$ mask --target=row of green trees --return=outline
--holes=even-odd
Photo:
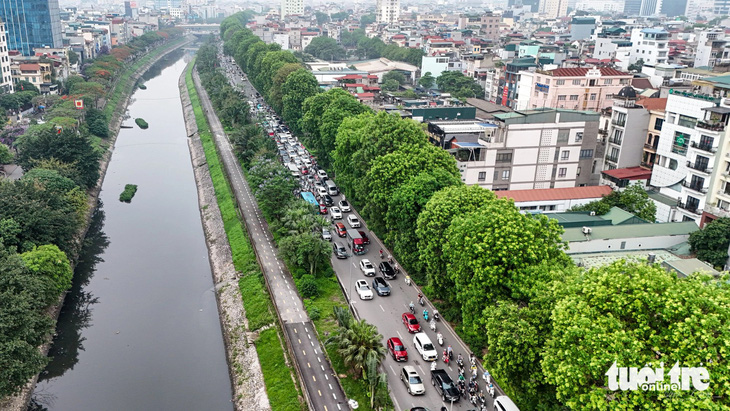
[[[284,119],[335,178],[339,187],[360,210],[371,227],[443,310],[447,319],[454,322],[461,336],[478,352],[504,390],[524,409],[551,409],[660,408],[665,409],[716,408],[728,405],[727,329],[706,325],[730,321],[728,281],[699,276],[680,279],[656,265],[622,262],[588,270],[576,267],[564,251],[560,225],[546,217],[521,214],[510,200],[498,199],[491,191],[462,183],[453,157],[430,144],[420,124],[382,112],[375,114],[339,89],[295,97],[302,103],[297,112],[284,109]],[[713,380],[709,391],[654,392],[608,391],[605,374],[614,361],[625,367],[679,363],[685,366],[706,365]],[[231,33],[224,31],[225,49],[235,53],[245,44],[264,49],[241,28]],[[269,83],[253,66],[242,65],[262,86]],[[275,72],[276,81],[286,85],[293,77]],[[691,347],[686,341],[699,342]]]
[[[352,51],[353,54],[359,58],[367,59],[371,59],[383,57],[395,61],[401,61],[419,67],[421,66],[421,58],[426,54],[419,48],[400,47],[396,44],[385,44],[379,37],[370,38],[367,36],[364,29],[357,29],[352,32],[344,31],[341,34],[341,42],[343,47]]]

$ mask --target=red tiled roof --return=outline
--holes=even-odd
[[[358,98],[366,99],[370,99],[374,98],[375,94],[366,92],[367,93],[363,93],[355,94]]]
[[[348,83],[350,84],[345,84],[345,85],[347,88],[366,87],[366,85],[361,83]]]
[[[363,78],[363,75],[357,74],[349,74],[344,76],[336,78],[336,80],[358,80]]]
[[[584,77],[590,68],[560,68],[549,71],[552,76],[561,77]],[[631,74],[607,67],[599,68],[602,76],[631,76]]]
[[[367,75],[367,78],[370,79],[376,79],[379,77],[376,75]]]
[[[38,64],[31,63],[28,63],[24,64],[20,64],[18,68],[22,71],[39,71],[40,69],[40,65]]]
[[[603,171],[602,173],[617,179],[624,180],[622,179],[633,180],[641,180],[650,178],[652,174],[651,170],[648,170],[641,167],[630,167],[626,168],[623,168]]]
[[[399,34],[392,36],[392,39],[405,39],[405,35]]]
[[[631,84],[632,86],[638,89],[643,89],[654,88],[651,83],[649,79],[645,78],[633,78]]]
[[[613,191],[610,186],[592,186],[561,188],[543,189],[521,190],[494,191],[498,198],[510,198],[517,202],[538,201],[587,199],[594,198],[598,199],[609,194]]]
[[[639,100],[639,104],[648,110],[664,110],[666,106],[668,98],[647,98]]]

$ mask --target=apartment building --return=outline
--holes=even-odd
[[[532,72],[526,71],[520,73],[519,88],[517,93],[515,109],[520,110],[532,109],[544,107],[599,111],[612,105],[614,96],[623,88],[629,85],[633,75],[607,67],[593,68],[560,68],[546,71],[538,70]]]
[[[11,63],[8,52],[7,39],[7,33],[5,29],[5,24],[0,20],[0,92],[5,93],[12,93],[14,92],[11,68]]]
[[[477,123],[483,130],[475,130],[476,138],[456,137],[443,146],[454,155],[464,184],[476,184],[494,190],[523,190],[547,188],[561,188],[598,185],[601,166],[602,146],[598,141],[597,134],[599,113],[594,112],[557,109],[545,109],[495,114],[493,124]]]
[[[646,63],[651,65],[664,64],[668,63],[668,57],[669,47],[668,49],[669,34],[666,30],[654,28],[636,28],[632,30],[631,39],[633,50],[630,57],[630,63],[632,64],[641,59]]]
[[[400,17],[400,0],[376,0],[376,23],[382,24],[397,25]]]
[[[638,97],[634,89],[630,86],[625,86],[614,96],[608,132],[608,139],[606,144],[604,170],[610,170],[634,167],[638,167],[642,160],[643,149],[646,139],[650,114],[645,108],[637,104]]]
[[[301,15],[304,13],[304,9],[303,0],[281,0],[281,20],[290,15]]]
[[[40,89],[40,85],[50,80],[50,70],[49,65],[47,71],[43,70],[41,64],[35,63],[15,63],[11,65],[11,72],[13,81],[16,85],[21,81],[26,81],[31,83],[35,86]]]
[[[716,63],[723,62],[730,62],[730,45],[725,37],[725,30],[710,30],[708,31],[703,31],[698,34],[697,45],[695,50],[694,67],[703,67],[708,66],[713,68]]]
[[[599,60],[610,60],[614,61],[615,66],[624,71],[628,69],[630,59],[632,51],[632,43],[629,39],[614,37],[610,37],[599,35],[596,40],[593,55],[593,57]]]
[[[539,7],[539,13],[544,15],[548,19],[554,19],[568,15],[567,14],[568,0],[540,0]]]
[[[480,20],[480,35],[482,38],[490,40],[494,42],[498,41],[500,37],[500,30],[501,16],[490,12],[485,14],[481,15]]]

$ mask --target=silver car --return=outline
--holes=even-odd
[[[401,377],[400,375],[401,380],[405,385],[409,394],[414,395],[420,395],[425,393],[425,387],[421,378],[416,371],[415,367],[411,366],[405,366],[402,368]]]
[[[322,231],[321,235],[323,240],[330,241],[332,240],[332,236],[330,231],[326,228],[323,228]]]

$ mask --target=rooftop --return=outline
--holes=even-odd
[[[646,98],[639,100],[638,104],[642,106],[646,109],[651,111],[656,110],[664,111],[667,103],[668,98]]]
[[[573,242],[584,242],[594,240],[604,240],[628,238],[643,238],[663,236],[673,236],[688,235],[700,229],[694,221],[687,222],[679,222],[646,224],[632,224],[599,226],[591,227],[592,233],[587,237],[582,231],[582,227],[566,228],[562,238],[564,241]]]
[[[685,277],[697,272],[716,276],[720,274],[720,273],[706,263],[695,258],[691,258],[689,259],[682,259],[666,260],[661,263],[663,267],[672,272],[676,273],[678,277]]]
[[[581,67],[583,68],[560,68],[548,71],[547,74],[557,77],[585,77],[589,70],[594,69],[592,68]],[[601,76],[633,76],[629,73],[623,72],[612,68],[606,67],[602,67],[597,69],[600,70]]]
[[[613,191],[611,187],[606,185],[602,186],[592,186],[561,188],[525,190],[516,190],[496,191],[495,194],[500,198],[506,197],[512,199],[516,202],[539,201],[587,199],[594,198],[598,199],[609,194]]]
[[[619,180],[640,180],[649,179],[652,173],[651,171],[638,166],[636,167],[632,167],[609,170],[602,171],[602,173]]]

